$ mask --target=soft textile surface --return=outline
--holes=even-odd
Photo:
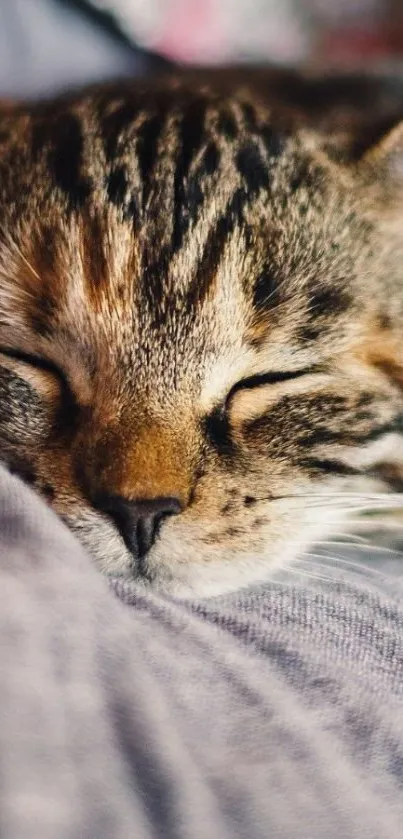
[[[401,839],[403,818],[403,607],[390,591],[338,582],[307,588],[274,583],[254,592],[202,603],[183,604],[136,591],[115,581],[115,592],[92,567],[71,534],[25,487],[0,469],[0,836],[4,839],[185,839],[321,839],[346,838]]]

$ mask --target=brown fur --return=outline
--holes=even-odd
[[[99,87],[50,102],[3,108],[0,129],[0,454],[9,466],[37,489],[80,537],[104,571],[135,576],[142,582],[178,592],[224,590],[259,578],[334,525],[335,493],[395,491],[403,413],[401,332],[403,313],[401,270],[403,250],[400,132],[382,112],[386,135],[377,129],[365,143],[368,112],[347,122],[341,101],[317,112],[285,98],[277,83],[228,85],[201,77]],[[104,498],[118,499],[139,509],[158,498],[176,499],[181,513],[163,520],[157,539],[141,562],[122,539],[119,522]]]

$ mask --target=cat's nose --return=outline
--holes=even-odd
[[[97,508],[108,514],[114,521],[124,540],[127,547],[136,558],[143,558],[153,545],[163,520],[172,515],[180,513],[182,509],[182,505],[176,497],[162,497],[150,499],[130,500],[117,496],[104,494],[95,500]]]

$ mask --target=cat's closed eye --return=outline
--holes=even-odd
[[[62,384],[66,383],[66,376],[58,365],[48,359],[39,356],[35,354],[22,351],[19,350],[0,347],[0,354],[11,360],[34,370],[52,374],[61,381]]]
[[[230,426],[251,418],[265,410],[270,399],[276,391],[276,399],[279,393],[275,386],[293,382],[323,371],[322,366],[316,365],[287,371],[272,371],[265,373],[252,375],[239,380],[230,389],[220,407],[216,408],[207,419],[206,424],[207,435],[220,447],[225,449],[228,445],[231,437]]]
[[[273,371],[263,374],[258,374],[242,379],[231,388],[225,400],[225,413],[230,416],[231,421],[239,422],[252,417],[264,411],[270,402],[277,399],[285,393],[294,382],[301,382],[301,391],[307,386],[312,387],[312,377],[325,373],[323,365],[314,365],[312,366],[286,371]]]
[[[61,368],[55,363],[46,358],[16,349],[0,346],[0,357],[4,358],[4,362],[11,362],[11,366],[17,375],[26,381],[44,396],[55,398],[57,393],[69,391],[70,388],[67,377]]]
[[[241,380],[232,386],[226,398],[227,405],[234,394],[242,390],[252,390],[267,385],[275,385],[284,382],[291,381],[316,372],[321,372],[322,368],[312,366],[305,368],[286,371],[273,371],[261,374],[252,375]]]

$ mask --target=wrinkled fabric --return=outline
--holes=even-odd
[[[27,488],[1,468],[0,473],[0,834],[3,839],[256,839],[396,839],[401,837],[403,816],[403,610],[399,590],[366,583],[363,578],[293,585],[276,581],[246,593],[196,602],[181,602],[136,589],[132,584],[102,578],[62,523]]]

